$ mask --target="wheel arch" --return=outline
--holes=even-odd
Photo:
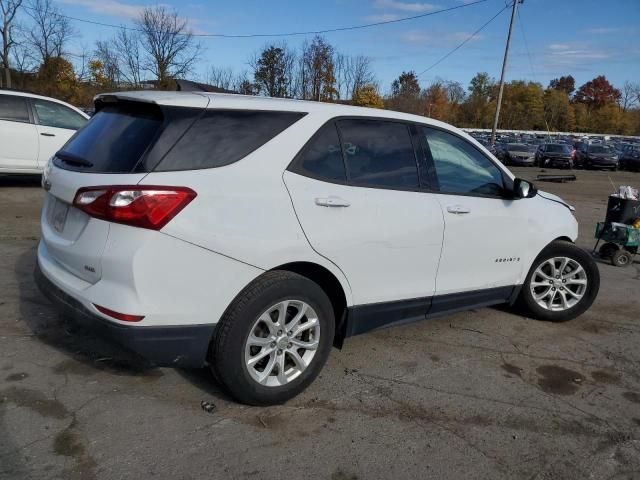
[[[349,304],[347,292],[338,278],[330,270],[323,266],[316,263],[303,261],[282,264],[270,270],[289,271],[305,277],[318,284],[325,292],[329,298],[333,307],[336,325],[334,341],[334,346],[341,348],[344,337],[342,334]]]

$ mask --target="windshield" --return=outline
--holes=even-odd
[[[547,145],[547,150],[545,151],[552,153],[569,153],[569,147],[565,145],[551,144],[553,145]]]
[[[510,151],[528,151],[529,149],[528,145],[522,144],[512,143],[507,145],[507,150]]]
[[[592,153],[611,153],[612,149],[611,148],[607,146],[597,145],[593,145],[589,147],[589,152]]]

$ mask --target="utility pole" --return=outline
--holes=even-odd
[[[493,127],[491,137],[491,145],[495,145],[496,132],[498,125],[503,93],[505,76],[507,64],[508,54],[510,46],[513,26],[517,12],[518,3],[521,3],[525,0],[513,0],[513,5],[510,24],[508,34],[504,56],[500,81],[499,86],[499,90]]]

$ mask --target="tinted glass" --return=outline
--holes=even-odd
[[[0,120],[4,120],[22,122],[29,122],[28,107],[25,99],[21,97],[6,95],[0,95]]]
[[[612,149],[607,146],[593,145],[588,147],[588,151],[591,153],[611,153]]]
[[[570,153],[569,147],[565,145],[552,144],[547,146],[547,151],[553,153]]]
[[[193,125],[169,152],[156,168],[157,171],[168,171],[210,168],[228,165],[243,158],[276,136],[303,116],[303,113],[287,112],[232,110],[209,110],[200,118]]]
[[[408,126],[401,123],[389,122],[374,120],[340,120],[338,124],[341,134],[346,164],[350,182],[357,185],[393,187],[405,189],[419,187],[419,180],[416,161]]]
[[[316,177],[333,181],[346,181],[346,175],[340,143],[335,124],[329,123],[321,128],[318,133],[305,149],[301,157],[300,167],[306,172]]]
[[[427,128],[423,128],[432,155],[440,191],[447,193],[472,194],[499,196],[503,193],[503,180],[501,170],[486,157],[465,140],[441,130]]]
[[[81,115],[71,109],[57,103],[41,100],[34,99],[33,101],[38,119],[40,125],[68,129],[77,130],[86,124],[87,120]]]
[[[528,151],[529,147],[527,145],[523,144],[508,144],[507,148],[509,152],[510,151]]]
[[[77,133],[63,148],[62,151],[91,162],[92,166],[79,168],[83,171],[106,173],[127,173],[132,172],[143,154],[152,143],[162,124],[162,116],[158,108],[150,107],[123,106],[107,106],[99,111],[84,128]],[[55,164],[71,170],[74,166],[56,158]]]

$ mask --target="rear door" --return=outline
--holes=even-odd
[[[39,139],[38,160],[39,167],[43,168],[49,158],[53,156],[69,139],[77,130],[85,125],[88,120],[83,116],[77,112],[63,105],[58,103],[40,99],[31,99],[36,126]]]
[[[82,130],[53,159],[46,167],[42,185],[47,189],[42,214],[42,239],[52,260],[61,265],[76,277],[90,283],[95,283],[101,278],[102,270],[101,259],[110,230],[110,223],[92,217],[71,205],[77,192],[81,187],[108,185],[136,185],[184,132],[201,109],[186,109],[186,114],[173,115],[170,110],[164,110],[154,104],[137,102],[119,102],[101,109]],[[209,101],[203,98],[203,109]]]
[[[351,286],[355,302],[359,305],[429,297],[434,294],[436,273],[442,244],[443,222],[441,210],[434,196],[422,191],[415,150],[412,141],[412,126],[398,122],[364,119],[347,119],[326,124],[317,132],[283,176],[302,227],[312,247],[339,267],[345,274]],[[425,302],[407,303],[402,317],[423,316],[426,310]]]
[[[4,168],[14,170],[33,170],[37,169],[38,147],[38,138],[36,128],[32,122],[26,97],[12,95],[0,94],[0,169]]]

